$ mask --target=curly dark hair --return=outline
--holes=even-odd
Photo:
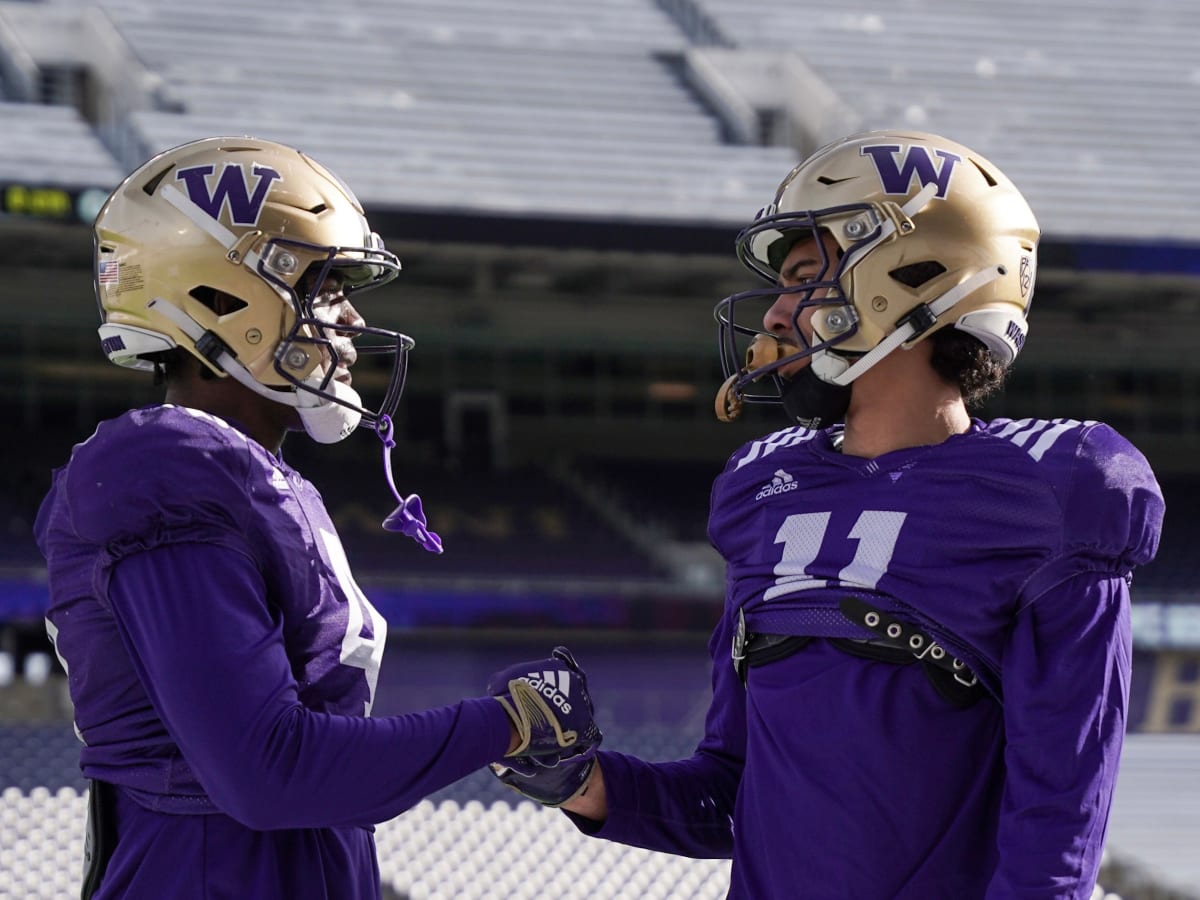
[[[976,408],[989,398],[1001,390],[1011,369],[997,360],[980,340],[949,325],[935,332],[929,339],[932,345],[931,363],[937,374],[949,383],[958,385],[968,408]]]

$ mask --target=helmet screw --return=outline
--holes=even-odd
[[[865,235],[867,229],[866,224],[861,218],[856,218],[846,223],[844,230],[846,236],[852,239],[857,239]]]
[[[275,268],[282,274],[290,274],[295,271],[297,264],[296,258],[293,254],[285,252],[281,252],[276,257],[274,261]]]
[[[308,354],[300,349],[296,348],[287,352],[285,356],[285,364],[292,369],[301,369],[308,362]]]
[[[886,298],[881,296],[877,296],[872,299],[871,304],[873,310],[877,312],[882,312],[888,308],[888,302]]]
[[[835,310],[827,314],[826,319],[826,325],[833,333],[839,333],[845,330],[849,327],[849,319],[842,310]]]
[[[240,255],[239,250],[233,249],[228,252],[227,257],[229,261],[236,263],[240,260]]]
[[[260,330],[256,328],[252,328],[247,331],[245,337],[247,342],[251,344],[258,344],[262,339],[262,334]]]

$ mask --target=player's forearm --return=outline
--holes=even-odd
[[[1124,734],[1130,675],[1130,644],[1127,587],[1119,576],[1092,572],[1072,576],[1022,611],[1004,664],[1007,777],[998,837],[1000,863],[989,898],[1089,898],[1099,867]]]
[[[270,736],[247,736],[248,751],[239,768],[229,756],[202,753],[198,773],[220,809],[252,828],[313,827],[374,824],[391,818],[438,790],[482,767],[509,739],[508,718],[493,699],[479,698],[421,712],[376,719],[325,715],[302,709],[278,723]]]
[[[603,822],[607,817],[608,812],[606,791],[603,774],[602,765],[598,763],[593,768],[586,787],[579,795],[563,804],[560,808],[594,822]]]
[[[566,808],[575,824],[582,832],[628,845],[697,858],[728,858],[732,852],[731,818],[741,769],[735,761],[702,751],[689,759],[673,762],[651,763],[618,753],[601,751],[598,755],[600,775],[593,775],[600,790],[593,798],[591,784],[586,796],[572,800]]]

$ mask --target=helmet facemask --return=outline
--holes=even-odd
[[[716,307],[721,361],[727,387],[745,403],[779,403],[788,387],[783,371],[805,361],[819,378],[838,366],[831,352],[856,334],[858,319],[844,286],[849,282],[852,263],[879,237],[879,225],[868,231],[846,251],[824,237],[845,219],[864,223],[874,217],[870,207],[859,206],[781,215],[766,211],[738,236],[736,250],[739,260],[773,286],[748,290],[723,299]],[[783,297],[794,297],[790,334],[769,334],[763,330],[766,311]],[[782,286],[777,282],[793,280],[782,268],[793,247],[802,244],[813,249],[805,267],[814,270],[798,283]],[[800,323],[810,309],[812,314],[807,331]]]
[[[258,263],[258,274],[288,299],[294,312],[291,325],[281,339],[273,355],[272,369],[279,380],[295,388],[293,396],[306,432],[321,443],[339,440],[360,425],[378,430],[383,417],[391,417],[397,408],[407,374],[408,354],[415,342],[405,334],[364,324],[333,321],[327,313],[341,302],[391,281],[399,271],[399,262],[379,244],[372,248],[318,247],[294,240],[273,238],[263,250]],[[390,356],[392,361],[384,394],[372,407],[365,407],[358,391],[337,377],[340,369],[347,369],[359,355]],[[299,279],[294,274],[300,260],[312,259]],[[353,358],[345,360],[351,342]]]

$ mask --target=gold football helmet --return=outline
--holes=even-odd
[[[977,337],[1002,364],[1010,365],[1024,343],[1034,283],[1039,226],[1023,196],[999,169],[969,148],[930,133],[881,131],[853,135],[822,148],[793,169],[779,186],[773,202],[736,239],[737,258],[775,287],[749,291],[722,299],[716,309],[725,382],[717,398],[717,416],[727,420],[738,416],[742,402],[784,402],[796,419],[808,425],[804,410],[789,408],[789,380],[776,373],[797,361],[812,357],[801,373],[808,394],[835,393],[848,404],[850,384],[894,349],[911,346],[949,325]],[[779,288],[780,267],[792,246],[801,239],[813,239],[822,258],[817,276],[798,286]],[[798,293],[791,337],[781,342],[763,331],[762,314],[782,293]],[[802,311],[812,308],[811,339],[799,327]],[[838,250],[831,258],[821,234],[831,237]],[[825,413],[809,417],[813,422],[831,417]]]
[[[299,151],[274,142],[244,137],[215,137],[188,143],[157,155],[128,176],[110,196],[95,219],[95,285],[102,321],[99,331],[103,352],[117,365],[152,371],[154,354],[180,346],[219,376],[231,376],[262,396],[297,408],[307,433],[323,443],[341,440],[360,424],[379,427],[380,419],[393,413],[402,390],[412,338],[394,331],[320,319],[318,297],[334,283],[346,297],[387,283],[397,276],[401,264],[370,229],[357,198],[338,177]],[[334,332],[353,337],[358,352],[392,354],[392,369],[382,402],[374,409],[365,408],[357,391],[333,377],[340,360],[333,342]]]

